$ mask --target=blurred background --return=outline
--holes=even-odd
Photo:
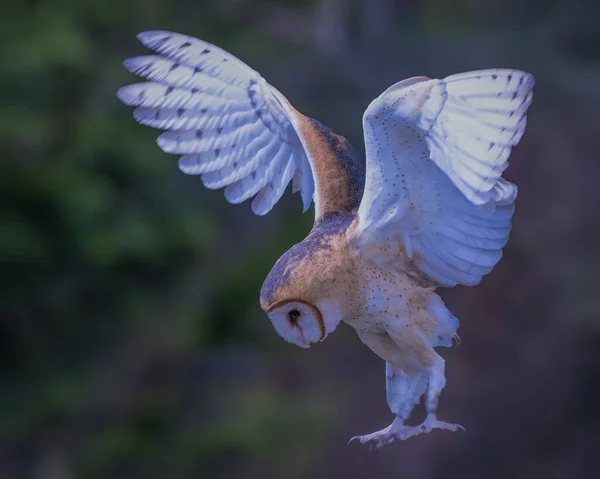
[[[592,478],[600,471],[600,203],[598,143],[600,134],[600,3],[590,0],[272,0],[5,0],[0,17],[0,217],[0,479],[357,478]],[[118,87],[137,80],[121,67],[125,57],[147,53],[134,36],[147,29],[167,29],[193,35],[223,47],[256,68],[302,112],[322,120],[364,152],[360,116],[370,101],[395,81],[415,75],[438,77],[471,69],[512,66],[532,72],[538,80],[528,128],[505,176],[520,186],[512,235],[500,265],[477,287],[441,291],[446,303],[461,320],[461,346],[441,351],[447,362],[448,385],[441,398],[440,418],[465,425],[467,433],[435,432],[370,453],[358,444],[345,445],[350,436],[379,430],[393,419],[385,400],[384,364],[344,324],[324,342],[306,351],[282,342],[257,304],[261,283],[277,258],[310,231],[313,211],[301,216],[300,198],[287,194],[268,217],[253,217],[248,204],[230,206],[219,192],[204,190],[198,178],[181,175],[175,157],[162,153],[155,143],[157,132],[137,124],[114,95]],[[421,421],[422,409],[411,420]]]

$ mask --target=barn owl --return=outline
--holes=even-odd
[[[305,212],[314,201],[315,223],[307,237],[278,259],[260,290],[260,304],[282,339],[304,348],[324,340],[343,321],[355,329],[361,341],[386,362],[386,398],[394,419],[388,427],[376,432],[351,438],[378,447],[437,429],[456,431],[462,426],[441,421],[437,416],[438,399],[445,384],[445,362],[435,348],[452,346],[459,322],[435,292],[436,288],[477,284],[497,264],[508,239],[517,187],[501,177],[512,149],[520,140],[526,125],[526,112],[532,101],[533,75],[511,69],[490,69],[452,75],[440,80],[417,76],[394,84],[368,105],[362,120],[365,141],[366,169],[348,141],[320,122],[298,112],[282,94],[242,61],[212,44],[178,33],[152,31],[139,34],[138,39],[157,54],[125,60],[127,70],[149,80],[120,88],[117,98],[134,109],[134,118],[142,124],[165,131],[156,140],[163,151],[179,155],[178,166],[184,174],[200,176],[205,188],[224,189],[225,200],[237,204],[253,197],[251,208],[256,215],[266,215],[280,199],[290,182],[301,197]],[[404,424],[423,395],[427,416],[417,427]]]

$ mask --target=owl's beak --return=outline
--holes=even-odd
[[[305,349],[307,349],[309,348],[311,344],[310,341],[307,340],[302,332],[301,328],[300,330],[300,340],[297,344],[301,347]]]

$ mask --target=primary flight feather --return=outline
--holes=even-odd
[[[480,70],[437,79],[417,77],[395,83],[369,105],[363,117],[366,152],[366,173],[350,143],[323,124],[296,111],[286,98],[246,64],[218,47],[189,36],[163,31],[140,33],[139,40],[157,54],[125,60],[125,68],[148,81],[120,88],[117,96],[124,104],[135,107],[134,118],[144,125],[165,130],[157,139],[161,150],[179,155],[179,167],[185,174],[200,175],[206,188],[223,189],[228,202],[239,203],[252,198],[252,211],[263,216],[275,206],[291,182],[293,192],[300,192],[305,212],[315,202],[315,223],[308,237],[279,258],[262,287],[260,301],[279,335],[289,342],[305,347],[325,339],[342,320],[353,326],[361,340],[386,362],[387,401],[396,418],[386,429],[352,439],[379,446],[438,428],[456,431],[461,426],[437,420],[437,401],[445,384],[444,361],[434,348],[451,346],[459,323],[434,291],[437,286],[477,285],[499,260],[509,235],[517,187],[501,177],[513,147],[517,145],[525,130],[527,110],[532,101],[533,77],[528,73],[507,69]],[[422,424],[413,427],[403,424],[423,395],[428,415]]]

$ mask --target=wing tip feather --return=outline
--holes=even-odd
[[[124,86],[118,89],[116,95],[119,100],[123,103],[128,106],[140,106],[136,103],[141,102],[141,98],[139,98],[142,93],[142,90],[139,90],[140,83]]]
[[[162,30],[147,30],[137,34],[136,37],[145,47],[151,48],[157,38],[163,36],[172,36],[176,34],[170,31]]]

